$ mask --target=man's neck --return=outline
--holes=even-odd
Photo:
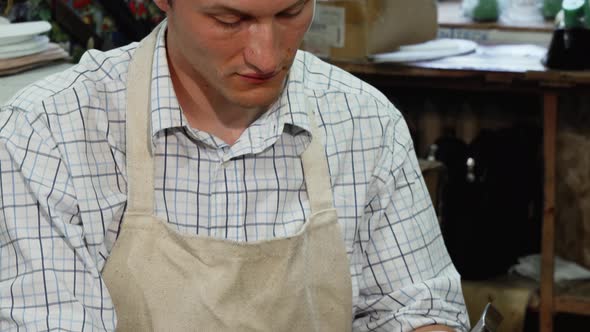
[[[175,93],[184,115],[191,127],[211,134],[221,139],[229,145],[233,145],[239,138],[249,125],[257,119],[263,111],[250,109],[246,109],[225,103],[215,103],[209,95],[189,76],[181,74],[173,74],[174,70],[171,66],[171,75]]]
[[[229,145],[233,145],[252,122],[253,122],[266,110],[262,109],[247,109],[226,101],[219,93],[206,84],[183,58],[180,54],[171,53],[167,47],[169,69],[175,93],[184,115],[192,128],[204,131],[221,139]]]

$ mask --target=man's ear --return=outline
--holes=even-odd
[[[153,0],[154,2],[162,11],[167,13],[170,9],[171,5],[171,1],[169,0]]]

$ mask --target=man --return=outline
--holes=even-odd
[[[143,42],[108,52],[89,51],[74,69],[48,78],[21,91],[0,111],[0,191],[1,197],[0,330],[112,330],[117,326],[119,330],[330,331],[465,331],[468,323],[458,275],[449,258],[420,172],[406,124],[394,106],[375,88],[297,49],[313,17],[314,0],[155,0],[169,19]]]

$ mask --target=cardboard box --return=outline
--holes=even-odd
[[[319,56],[339,60],[362,60],[372,54],[389,52],[397,50],[399,46],[420,43],[436,38],[438,25],[437,20],[437,6],[435,0],[318,0],[314,22],[304,40],[303,48]]]
[[[436,38],[438,26],[437,17],[437,8],[435,0],[317,0],[316,11],[314,21],[304,40],[302,48],[319,56],[339,60],[362,60],[372,54],[396,51],[400,46],[421,43]]]

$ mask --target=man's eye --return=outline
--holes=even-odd
[[[234,28],[239,26],[243,20],[239,17],[235,16],[218,16],[214,17],[215,21],[220,25],[225,28]]]
[[[298,16],[303,10],[303,8],[298,8],[298,9],[285,12],[279,13],[278,16],[284,18],[292,18]]]

